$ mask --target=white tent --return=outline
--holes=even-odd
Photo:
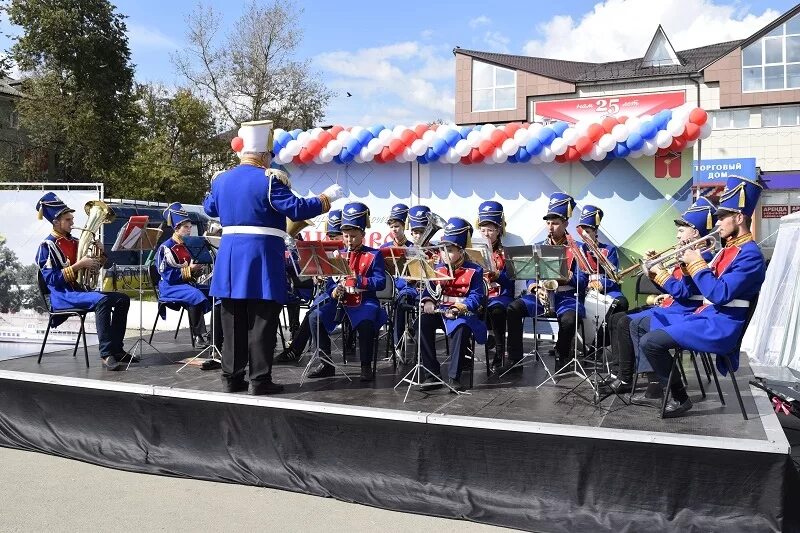
[[[743,339],[742,350],[747,353],[751,364],[776,367],[787,367],[800,372],[800,245],[800,212],[782,217],[774,250],[755,312]]]

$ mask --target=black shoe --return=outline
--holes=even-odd
[[[132,354],[124,352],[119,353],[115,355],[115,356],[120,363],[140,363],[140,359],[136,356]]]
[[[223,377],[223,392],[227,393],[231,393],[242,392],[248,389],[248,383],[243,379],[230,379]]]
[[[248,390],[249,395],[257,396],[258,395],[263,395],[276,394],[284,391],[284,386],[279,384],[274,383],[270,380],[266,381],[263,381],[256,384],[251,383]]]
[[[370,382],[374,380],[374,374],[371,366],[362,366],[360,373],[360,382]]]
[[[325,363],[320,363],[313,371],[308,374],[307,378],[320,378],[331,377],[335,375],[335,368],[332,366]]]
[[[647,394],[636,394],[631,397],[631,403],[635,405],[653,408],[657,409],[661,409],[663,398],[650,398],[645,395]]]
[[[457,379],[449,378],[447,382],[450,388],[451,393],[467,391],[467,387],[458,380]]]
[[[643,397],[646,399],[653,399],[662,400],[664,393],[664,387],[660,382],[656,381],[656,382],[649,382]]]
[[[630,393],[632,390],[632,383],[629,381],[625,381],[618,378],[603,387],[610,394],[621,394]]]
[[[495,355],[490,365],[490,373],[495,374],[493,373],[497,373],[499,369],[503,367],[503,361],[501,356],[499,355]]]
[[[691,399],[687,397],[685,401],[681,403],[674,399],[670,399],[667,403],[666,407],[663,414],[663,418],[672,418],[679,417],[691,409],[693,405]]]
[[[428,376],[420,386],[420,391],[429,391],[438,389],[442,387],[442,382],[432,376]]]
[[[112,371],[116,371],[123,370],[124,365],[113,355],[110,355],[103,358],[103,365],[107,370]]]
[[[487,350],[491,350],[496,347],[496,343],[494,335],[488,335],[488,337],[485,346]]]
[[[204,349],[209,346],[209,342],[205,335],[195,335],[194,338],[194,349]]]
[[[274,364],[296,364],[300,358],[291,348],[288,348],[275,357]]]

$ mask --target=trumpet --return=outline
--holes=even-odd
[[[595,257],[598,264],[603,270],[606,276],[614,281],[618,284],[620,280],[617,267],[608,260],[607,256],[603,254],[598,245],[592,238],[579,227],[578,228],[578,232],[594,257]],[[590,271],[586,273],[591,273]]]
[[[537,298],[543,309],[545,315],[550,315],[555,309],[555,292],[558,288],[558,281],[553,279],[549,279],[540,281],[536,289]]]
[[[721,228],[717,228],[705,236],[684,244],[679,243],[649,258],[643,258],[637,263],[618,273],[618,276],[623,277],[635,272],[638,274],[640,272],[647,276],[651,268],[659,265],[667,269],[673,267],[680,262],[680,258],[685,251],[704,245],[700,253],[713,252],[716,245],[714,237],[719,234]],[[711,240],[711,244],[707,243]]]

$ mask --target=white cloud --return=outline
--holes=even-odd
[[[482,15],[472,19],[468,23],[471,28],[475,28],[488,25],[492,22],[490,18],[484,15]]]
[[[149,48],[174,49],[179,48],[179,44],[170,37],[159,30],[155,28],[130,23],[127,25],[129,41],[131,48]]]
[[[522,47],[526,55],[583,61],[609,61],[643,56],[659,22],[663,27],[676,51],[726,41],[745,38],[779,16],[779,12],[768,8],[759,14],[749,12],[737,3],[725,4],[707,0],[607,0],[595,5],[593,10],[576,20],[569,16],[556,16],[536,27],[536,32],[541,38],[530,40]]]
[[[498,31],[494,31],[488,30],[484,36],[484,41],[490,51],[502,53],[508,53],[509,49],[508,44],[510,43],[510,39]]]
[[[384,46],[350,51],[341,50],[321,54],[315,58],[315,66],[322,70],[328,87],[343,95],[346,90],[353,95],[348,98],[340,97],[332,100],[325,122],[333,123],[366,125],[379,122],[409,124],[441,118],[450,119],[454,111],[453,81],[455,69],[452,51],[444,46],[423,45],[413,40]]]
[[[420,37],[424,40],[428,40],[432,38],[434,34],[434,31],[430,29],[426,29],[420,32]]]

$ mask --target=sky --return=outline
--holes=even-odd
[[[323,124],[368,125],[379,123],[408,125],[440,119],[452,122],[454,111],[454,47],[504,53],[586,61],[609,61],[643,56],[659,23],[663,26],[676,51],[746,37],[794,6],[794,1],[774,0],[745,2],[718,0],[609,0],[598,2],[571,0],[565,2],[537,1],[512,1],[498,2],[409,0],[401,6],[392,2],[341,1],[331,2],[297,0],[303,37],[294,57],[309,60],[326,85],[337,94],[330,101]],[[114,3],[126,19],[137,80],[176,87],[187,83],[176,74],[170,56],[185,46],[185,18],[198,4],[189,1],[118,0]],[[222,31],[232,31],[247,2],[232,0],[205,0],[222,14]],[[0,20],[0,34],[13,34],[16,30],[5,20]],[[11,40],[0,36],[0,50],[8,49]]]

